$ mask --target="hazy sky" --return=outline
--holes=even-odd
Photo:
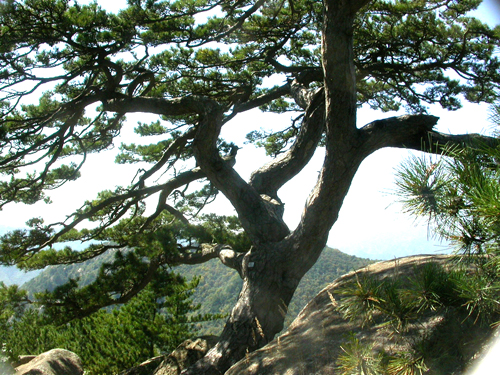
[[[395,149],[384,149],[370,156],[361,166],[354,180],[339,217],[330,234],[328,245],[354,255],[379,259],[386,259],[413,254],[443,252],[447,248],[435,241],[429,241],[426,224],[417,225],[414,220],[401,212],[401,207],[394,203],[394,197],[390,194],[394,187],[393,178],[394,170],[409,152]],[[109,154],[91,156],[82,171],[82,178],[75,183],[65,186],[52,195],[54,203],[50,205],[38,204],[32,206],[18,205],[7,206],[1,214],[0,226],[12,228],[22,226],[27,219],[38,216],[46,217],[46,222],[58,221],[73,209],[78,208],[85,199],[93,199],[97,192],[105,188],[112,189],[117,185],[127,185],[134,174],[135,169],[112,164],[113,155]],[[322,150],[318,150],[309,167],[280,190],[280,196],[285,204],[285,220],[292,229],[299,220],[307,197],[315,183],[322,163]],[[456,133],[489,132],[487,106],[465,104],[461,111],[449,112],[433,107],[429,113],[440,117],[437,130]],[[291,115],[262,114],[257,110],[238,116],[224,127],[223,137],[244,147],[245,135],[256,127],[273,127],[286,126],[290,123]],[[265,163],[266,158],[264,152],[247,145],[244,149],[239,151],[235,168],[246,179],[254,169]],[[487,1],[476,15],[493,26],[499,15],[495,11],[495,1]],[[380,118],[394,116],[396,113],[382,113],[363,109],[358,112],[358,122],[360,126]],[[221,214],[235,213],[227,202],[220,200],[213,210]],[[147,117],[143,115],[127,116],[131,126],[138,121],[145,122]],[[125,137],[133,137],[130,127],[123,132]],[[118,6],[120,1],[112,1],[113,6]]]

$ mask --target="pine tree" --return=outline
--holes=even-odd
[[[155,289],[155,285],[150,285],[142,291],[127,304],[112,310],[101,310],[87,317],[61,325],[50,323],[38,309],[27,309],[15,315],[11,313],[9,321],[4,324],[1,338],[4,345],[3,351],[14,362],[20,354],[39,354],[56,347],[73,351],[81,357],[85,370],[90,374],[112,374],[121,372],[152,357],[170,352],[183,341],[196,333],[196,322],[212,318],[207,315],[203,316],[195,314],[199,307],[192,304],[190,298],[197,283],[197,279],[187,285],[168,285],[170,291]]]
[[[455,278],[455,290],[460,292],[460,305],[468,309],[469,315],[474,316],[476,320],[496,324],[492,319],[498,319],[500,302],[500,207],[499,203],[500,193],[500,146],[478,140],[465,147],[448,146],[440,157],[413,157],[401,166],[397,174],[398,195],[407,212],[417,218],[426,220],[432,232],[449,243],[452,247],[459,263],[471,264],[475,265],[475,271],[462,274]],[[500,105],[492,105],[491,118],[497,129],[500,124]]]
[[[123,144],[117,163],[141,163],[131,184],[102,192],[60,222],[47,224],[40,217],[28,221],[29,229],[13,231],[0,239],[0,263],[28,269],[85,261],[111,249],[133,249],[104,267],[94,283],[79,289],[76,280],[36,299],[54,319],[79,319],[107,306],[128,302],[158,276],[175,284],[176,278],[168,272],[168,265],[201,263],[216,257],[239,274],[244,284],[217,346],[186,373],[207,374],[223,372],[247,353],[265,345],[282,329],[287,307],[300,280],[320,256],[359,165],[374,152],[387,146],[438,152],[451,144],[461,147],[477,139],[496,144],[496,139],[472,135],[443,134],[433,129],[439,119],[425,112],[428,104],[439,104],[450,111],[460,107],[460,99],[476,102],[492,102],[498,97],[500,61],[495,53],[499,43],[498,33],[467,14],[481,3],[477,0],[353,0],[297,1],[129,0],[127,8],[117,14],[107,13],[96,4],[82,5],[64,0],[8,0],[0,3],[0,150],[0,205],[51,201],[46,193],[78,178],[88,155],[112,148],[121,130],[127,126],[125,115],[140,112],[158,116],[158,121],[134,126],[138,136],[151,137],[151,145]],[[248,110],[258,108],[274,112],[297,111],[301,115],[284,131],[252,130],[247,139],[265,148],[274,161],[255,170],[247,182],[234,170],[238,165],[237,145],[221,137],[221,129],[236,124]],[[316,148],[325,146],[324,163],[297,227],[291,230],[283,220],[284,205],[279,196],[279,189],[307,165]],[[238,219],[200,216],[204,208],[220,191],[236,209]],[[380,119],[359,127],[355,113],[362,104],[385,111],[407,108],[407,116]],[[71,249],[55,250],[54,244],[77,240],[92,244],[82,252]],[[277,78],[277,85],[267,83]]]

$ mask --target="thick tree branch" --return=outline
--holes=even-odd
[[[345,1],[341,0],[325,0],[324,5],[324,17],[322,43],[322,57],[324,77],[325,107],[326,150],[324,163],[317,184],[309,197],[299,225],[287,240],[294,245],[295,255],[307,260],[306,264],[297,267],[298,274],[314,264],[327,240],[329,231],[337,219],[341,207],[358,167],[366,156],[360,149],[359,131],[356,127],[356,113],[357,109],[356,86],[353,45],[353,24],[356,12],[370,0]]]
[[[216,244],[202,244],[194,251],[181,251],[177,254],[172,257],[168,256],[170,263],[175,264],[186,264],[190,265],[197,264],[201,264],[218,257],[218,254],[224,245]]]
[[[497,138],[476,134],[457,134],[459,135],[441,133],[433,130],[438,121],[438,117],[427,115],[404,115],[406,116],[393,117],[385,119],[377,120],[364,126],[360,129],[361,137],[365,140],[364,147],[364,153],[369,154],[381,148],[388,147],[405,148],[440,154],[450,146],[456,146],[460,147],[469,146],[476,146],[482,144],[490,146],[497,146],[500,142]]]
[[[205,111],[207,107],[211,107],[216,104],[210,99],[193,95],[184,97],[168,99],[161,98],[141,97],[131,97],[125,96],[104,101],[103,108],[105,111],[109,111],[121,113],[134,112],[143,112],[169,116],[177,116],[190,114],[201,113]]]
[[[193,142],[193,148],[196,159],[202,170],[213,184],[228,198],[236,210],[244,228],[253,242],[268,241],[277,241],[285,237],[290,231],[276,210],[274,205],[263,199],[253,187],[244,181],[232,167],[230,163],[225,161],[219,154],[217,147],[217,142],[222,125],[223,108],[217,106],[207,107],[206,111],[201,115],[197,133]]]
[[[308,109],[319,89],[313,90],[308,88],[306,84],[301,83],[297,80],[292,82],[291,89],[291,93],[297,105],[306,110]],[[320,94],[324,95],[324,93],[321,89],[322,93]]]
[[[172,258],[169,258],[168,263],[179,264],[186,264],[191,265],[204,263],[212,259],[219,258],[222,263],[228,267],[234,269],[242,276],[242,263],[244,254],[235,252],[230,246],[222,244],[201,244],[198,250],[194,252],[180,252]]]
[[[313,155],[322,136],[324,129],[324,115],[325,111],[323,90],[319,89],[312,94],[307,90],[302,90],[299,94],[300,100],[309,106],[304,118],[298,135],[292,147],[280,157],[274,160],[253,173],[250,180],[250,184],[261,194],[265,194],[277,199],[277,191],[287,182],[303,169]]]
[[[253,99],[246,102],[240,103],[235,105],[233,111],[234,114],[250,110],[258,107],[268,103],[271,101],[279,98],[290,93],[291,86],[289,82],[285,84],[274,88],[267,93],[259,96]]]
[[[420,150],[430,153],[436,153],[440,154],[451,146],[456,146],[460,147],[469,146],[476,146],[474,147],[487,146],[498,147],[500,144],[500,139],[475,133],[467,134],[447,134],[433,131],[428,133],[427,142],[424,142],[424,147]],[[413,143],[409,142],[403,147],[416,149],[416,142]]]
[[[365,141],[364,147],[369,154],[383,147],[393,147],[422,149],[428,133],[433,131],[433,127],[437,124],[438,117],[427,115],[405,115],[373,121],[360,129],[361,138]]]

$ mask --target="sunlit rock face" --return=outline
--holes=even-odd
[[[33,374],[44,375],[81,375],[84,373],[81,360],[76,354],[64,349],[54,349],[36,356],[26,358],[30,360],[26,363],[16,367],[15,375],[29,375]]]
[[[374,324],[368,324],[362,328],[360,324],[345,319],[338,309],[338,304],[344,296],[339,292],[347,283],[367,275],[373,276],[382,283],[392,280],[397,277],[407,281],[426,263],[432,261],[447,266],[450,256],[425,256],[408,257],[376,263],[341,277],[325,288],[305,307],[286,332],[261,349],[249,354],[243,359],[228,370],[224,375],[307,374],[340,374],[340,359],[345,353],[350,338],[354,337],[365,347],[370,348],[370,356],[375,357],[381,353],[388,356],[401,356],[421,345],[434,356],[423,363],[428,369],[427,374],[464,374],[492,333],[491,328],[470,322],[465,325],[463,315],[454,311],[425,312],[409,323],[404,330],[399,332],[389,325],[381,326],[379,317],[373,316]],[[475,372],[474,375],[495,373],[497,372]]]

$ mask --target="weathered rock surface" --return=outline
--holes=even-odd
[[[120,375],[179,375],[181,371],[203,357],[208,351],[208,350],[216,344],[217,340],[217,336],[204,336],[198,338],[186,340],[175,349],[171,354],[163,356],[156,357],[145,362],[127,371],[120,373]]]
[[[463,329],[460,323],[463,319],[449,319],[441,314],[429,314],[423,317],[406,332],[402,334],[395,334],[393,329],[377,327],[360,328],[359,324],[354,324],[344,319],[336,309],[336,305],[339,298],[338,289],[357,274],[369,273],[381,279],[397,276],[410,276],[416,268],[429,261],[444,263],[448,260],[449,256],[414,256],[388,261],[380,262],[343,276],[325,288],[305,307],[286,332],[261,349],[250,354],[228,370],[224,375],[266,375],[339,374],[337,359],[342,352],[341,346],[346,342],[348,334],[352,331],[358,337],[378,350],[382,349],[389,354],[400,353],[408,349],[410,343],[421,337],[427,337],[431,340],[445,337],[449,344],[446,348],[433,348],[431,343],[430,350],[455,352],[466,361],[475,355],[491,331],[477,326],[472,329]],[[453,364],[459,371],[462,364]],[[428,374],[440,373],[432,371]],[[457,374],[462,372],[452,372]]]
[[[18,362],[13,366],[17,367],[23,365],[29,362],[37,357],[36,355],[20,355],[19,358]]]
[[[217,342],[217,336],[207,336],[191,340],[187,340],[182,344],[172,353],[167,357],[163,361],[155,371],[153,375],[179,375],[182,370],[193,364],[204,356]]]
[[[83,370],[81,360],[75,353],[62,349],[54,349],[41,354],[33,358],[26,363],[16,367],[16,375],[82,375],[84,371]],[[26,361],[29,357],[25,359]]]

